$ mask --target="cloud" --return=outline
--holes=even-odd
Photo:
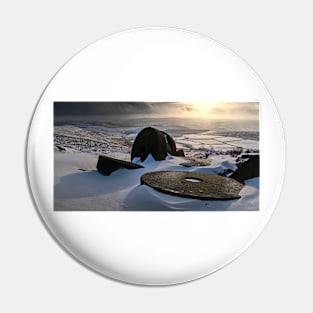
[[[259,103],[257,102],[226,102],[224,103],[216,104],[207,112],[217,117],[226,118],[253,118],[258,119],[259,113]]]
[[[54,112],[55,116],[68,115],[96,115],[100,114],[113,115],[129,115],[133,114],[154,115],[169,117],[177,117],[186,118],[190,117],[207,118],[211,118],[232,119],[236,118],[251,119],[258,119],[259,109],[259,102],[222,102],[218,103],[166,102],[54,102]]]
[[[109,114],[122,114],[126,115],[131,114],[155,114],[166,115],[170,113],[177,114],[180,112],[192,111],[193,110],[189,105],[177,102],[54,102],[54,112],[55,116],[62,115],[86,115]]]
[[[151,108],[149,104],[145,102],[54,102],[54,113],[56,116],[61,115],[86,115],[109,114],[125,114],[152,113]]]
[[[156,114],[167,114],[165,115],[172,114],[177,115],[181,114],[185,114],[189,112],[195,111],[195,107],[191,103],[177,102],[148,102],[152,112]]]

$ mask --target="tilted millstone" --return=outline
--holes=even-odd
[[[99,156],[97,164],[97,170],[102,174],[107,176],[111,174],[113,172],[119,169],[125,168],[128,169],[135,169],[144,168],[143,166],[133,163],[121,160],[116,159],[106,156]]]
[[[175,142],[172,137],[165,132],[159,130],[151,127],[147,127],[142,130],[137,136],[133,144],[131,154],[131,161],[136,157],[140,157],[141,161],[143,161],[147,158],[150,153],[156,161],[166,160],[165,159],[168,153],[172,155],[179,156],[184,156],[183,150],[176,150],[176,146]]]
[[[160,171],[154,172],[147,173],[141,176],[141,183],[149,186],[161,192],[168,193],[177,196],[208,200],[224,200],[237,199],[241,197],[239,194],[244,185],[241,183],[233,179],[216,175],[193,172],[181,171]]]

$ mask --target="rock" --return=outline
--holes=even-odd
[[[223,176],[226,177],[231,175],[228,175],[234,172],[232,169],[223,169],[225,170],[221,173],[218,174],[221,176]]]
[[[240,192],[244,185],[241,183],[233,179],[216,175],[193,172],[181,171],[161,171],[148,173],[141,176],[141,184],[145,184],[161,192],[167,193],[178,196],[185,197],[207,200],[227,200],[240,198],[239,192]]]
[[[174,154],[176,156],[185,157],[184,151],[181,149],[175,151],[177,152]]]
[[[128,169],[134,169],[143,168],[143,166],[133,163],[121,160],[116,159],[106,156],[99,156],[97,164],[97,170],[102,174],[107,176],[111,174],[113,172],[119,169],[125,168]]]
[[[211,161],[208,159],[195,158],[191,159],[186,159],[185,162],[179,164],[186,167],[196,167],[207,166],[211,164]]]
[[[147,127],[142,130],[137,136],[133,144],[131,154],[131,161],[136,157],[140,157],[141,161],[143,161],[147,158],[150,153],[156,161],[165,160],[167,153],[177,156],[184,156],[183,150],[176,150],[176,146],[175,142],[172,137],[165,132],[159,130],[151,127]]]
[[[237,166],[238,168],[232,175],[228,176],[240,182],[256,177],[259,177],[260,168],[260,164],[259,155],[242,155],[241,158],[244,161],[238,160]]]
[[[67,150],[65,148],[59,145],[54,146],[60,151],[64,152]]]

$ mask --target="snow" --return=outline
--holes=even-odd
[[[174,196],[159,192],[145,185],[140,185],[140,177],[145,173],[154,171],[177,170],[185,171],[187,169],[179,164],[183,159],[179,157],[169,156],[163,161],[155,161],[151,155],[143,162],[136,161],[146,168],[132,170],[122,169],[114,172],[109,176],[103,176],[96,170],[96,166],[98,155],[93,153],[73,152],[61,152],[57,151],[55,154],[55,187],[54,192],[55,204],[55,210],[108,210],[112,211],[116,210],[129,211],[137,210],[141,211],[176,210],[196,210],[203,211],[210,210],[214,211],[219,210],[228,210],[232,211],[241,210],[258,210],[259,206],[258,202],[259,190],[259,178],[255,178],[247,181],[240,194],[242,198],[237,200],[217,201],[213,201],[193,199]],[[187,168],[191,171],[215,174],[220,173],[227,168],[235,169],[234,158],[226,160],[224,156],[216,156],[210,166]]]
[[[131,170],[123,169],[114,172],[109,176],[103,176],[96,169],[97,160],[100,154],[123,160],[130,161],[131,146],[136,136],[142,128],[138,127],[127,127],[87,125],[80,126],[74,125],[64,125],[62,126],[54,126],[54,210],[101,210],[120,211],[147,210],[151,211],[162,210],[191,210],[208,211],[227,210],[231,211],[242,210],[259,210],[259,177],[247,181],[240,194],[241,198],[236,200],[216,201],[201,200],[179,197],[159,192],[150,187],[140,184],[140,177],[147,172],[172,170],[197,172],[213,174],[221,174],[230,170],[235,171],[237,167],[235,163],[239,153],[248,150],[252,152],[258,152],[259,142],[248,137],[246,132],[243,132],[243,138],[229,136],[235,132],[228,132],[223,136],[216,134],[213,130],[174,136],[177,147],[183,149],[187,158],[169,156],[163,161],[156,161],[150,154],[143,163],[138,157],[132,161],[145,167]],[[188,161],[188,158],[206,158],[210,160],[209,165],[200,167],[185,167],[179,164]]]

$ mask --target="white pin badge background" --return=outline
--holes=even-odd
[[[83,263],[101,273],[120,280],[139,284],[158,285],[174,284],[189,281],[213,272],[230,262],[247,248],[260,232],[272,213],[278,197],[284,169],[284,148],[280,122],[274,105],[262,83],[248,66],[232,52],[210,40],[188,32],[171,29],[150,28],[121,33],[101,40],[88,47],[70,60],[59,72],[51,82],[40,100],[31,125],[27,155],[30,184],[38,209],[48,227],[62,245]],[[74,99],[81,101],[119,101],[123,100],[176,101],[250,101],[257,98],[260,102],[261,156],[261,175],[260,210],[253,212],[179,212],[135,212],[131,214],[124,212],[53,212],[53,101],[70,101]]]

